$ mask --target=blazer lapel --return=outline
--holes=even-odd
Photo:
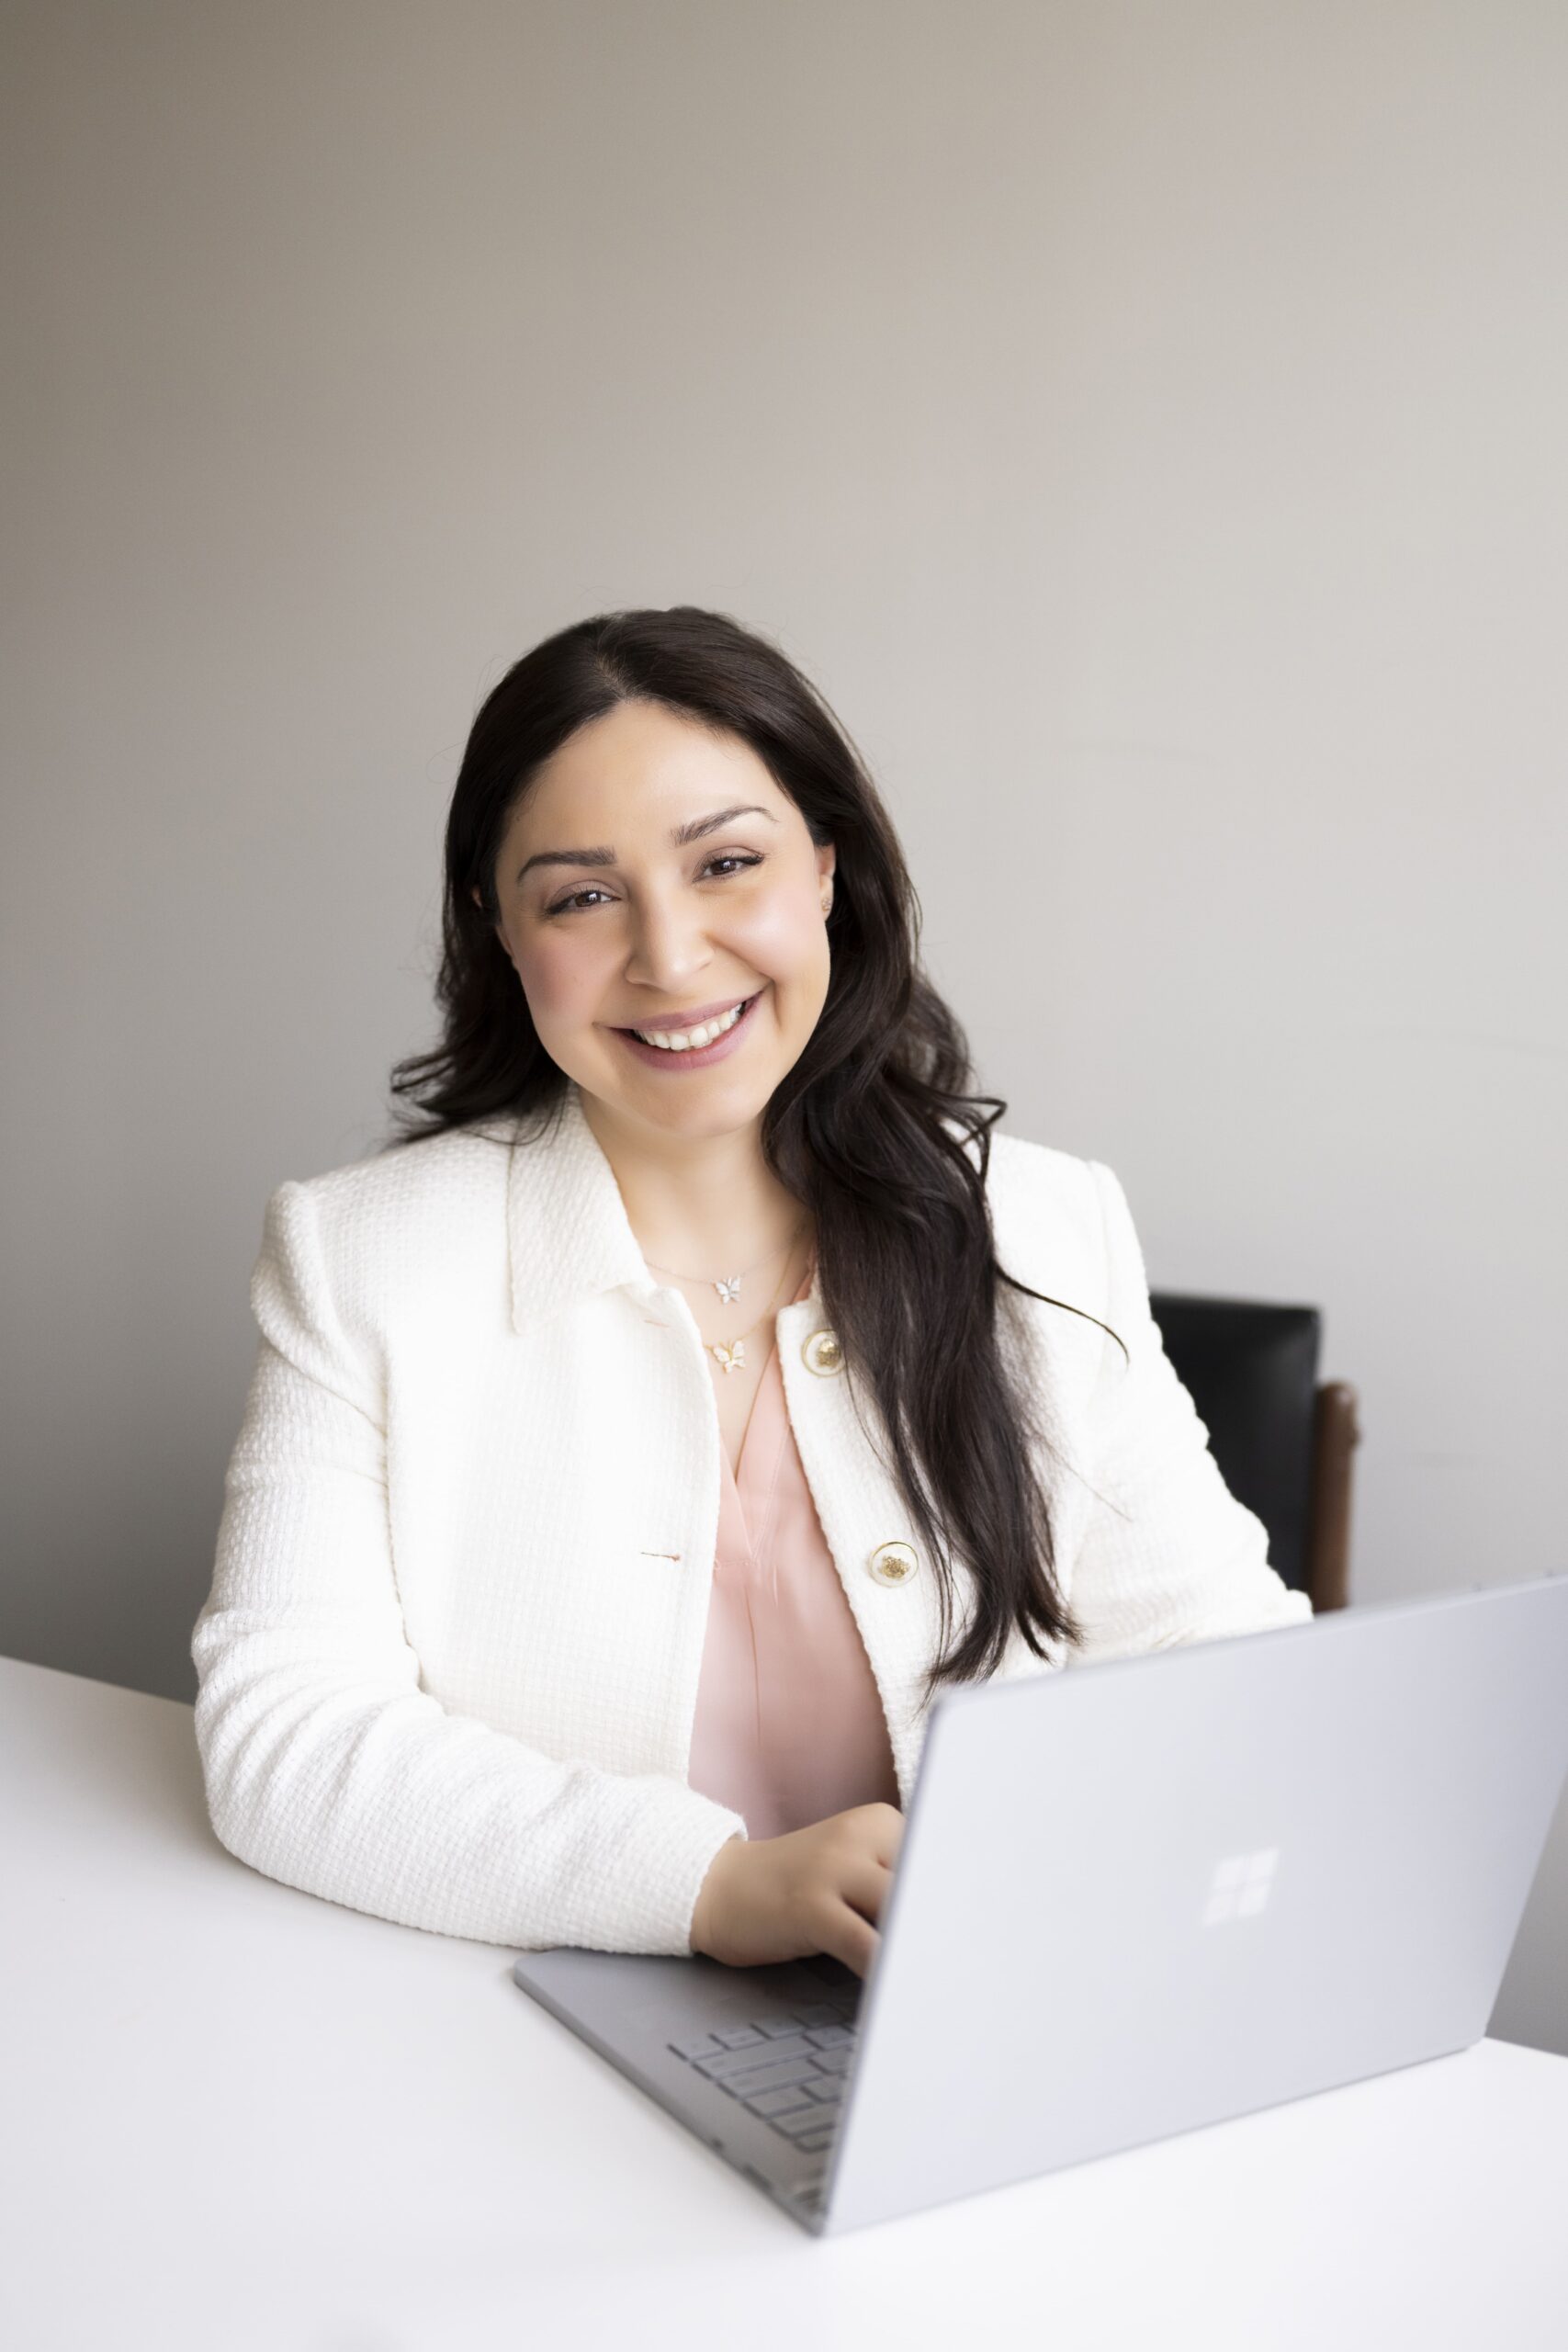
[[[626,1212],[615,1174],[584,1114],[575,1080],[558,1102],[554,1125],[529,1141],[519,1125],[509,1157],[507,1210],[513,1329],[520,1331],[532,1320],[548,1317],[575,1303],[625,1285],[641,1298],[656,1290]]]

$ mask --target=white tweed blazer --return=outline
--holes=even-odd
[[[226,1484],[212,1587],[195,1626],[196,1726],[212,1826],[231,1853],[279,1882],[400,1923],[508,1945],[686,1952],[695,1895],[715,1852],[744,1822],[685,1781],[720,1507],[721,1452],[709,1364],[688,1302],[649,1272],[574,1086],[555,1135],[520,1143],[514,1124],[452,1131],[276,1191],[250,1288],[261,1344]],[[1039,1458],[1054,1507],[1057,1576],[1089,1634],[1085,1649],[1038,1660],[1016,1635],[998,1672],[1014,1676],[1299,1621],[1311,1610],[1269,1567],[1263,1525],[1225,1489],[1197,1412],[1162,1351],[1134,1227],[1118,1180],[1101,1164],[993,1132],[988,1193],[1001,1264],[1027,1283],[1112,1326],[1132,1361],[1090,1320],[1024,1299],[1010,1309],[1003,1343],[1043,1415]],[[886,1580],[885,1546],[916,1544],[905,1503],[863,1425],[816,1293],[777,1316],[787,1408],[809,1487],[875,1677],[906,1803],[926,1728],[919,1679],[940,1646],[935,1572],[917,1546],[911,1573]]]

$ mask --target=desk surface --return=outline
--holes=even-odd
[[[0,1658],[0,1859],[6,1899],[0,2334],[21,2352],[76,2352],[92,2344],[200,2352],[451,2352],[482,2344],[746,2346],[752,2352],[1050,2344],[1053,2352],[1151,2345],[1270,2352],[1409,2346],[1561,2352],[1568,2333],[1568,2060],[1490,2041],[1461,2054],[836,2240],[812,2241],[515,1988],[505,1949],[400,1928],[276,1884],[229,1857],[209,1827],[188,1706]]]

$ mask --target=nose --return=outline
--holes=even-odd
[[[689,992],[692,979],[704,969],[711,956],[703,910],[682,903],[679,893],[662,895],[653,889],[644,894],[634,908],[632,921],[632,946],[626,967],[626,979],[670,996]]]

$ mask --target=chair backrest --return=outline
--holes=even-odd
[[[1168,1355],[1208,1430],[1211,1449],[1229,1490],[1259,1518],[1269,1534],[1269,1561],[1289,1588],[1313,1590],[1311,1547],[1321,1317],[1316,1308],[1154,1291],[1150,1302]]]

